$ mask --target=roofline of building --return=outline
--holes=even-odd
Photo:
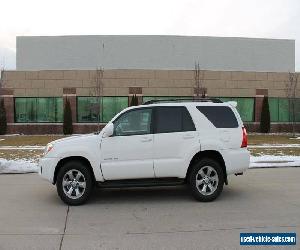
[[[241,37],[221,36],[199,36],[179,35],[60,35],[46,36],[33,35],[29,36],[16,36],[17,40],[19,38],[33,38],[35,37],[40,38],[44,38],[69,37],[131,37],[135,38],[140,37],[155,37],[159,38],[159,37],[163,38],[167,37],[174,38],[200,38],[229,39],[250,40],[270,40],[291,41],[295,42],[295,39],[279,38],[271,38],[251,37]]]

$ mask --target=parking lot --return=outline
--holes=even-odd
[[[296,232],[300,236],[300,168],[281,168],[279,169],[251,169],[245,175],[236,177],[232,176],[229,180],[229,186],[225,186],[223,193],[219,199],[211,203],[200,203],[193,200],[186,187],[141,188],[105,190],[95,190],[92,198],[88,204],[78,207],[67,207],[57,196],[55,187],[42,179],[36,174],[0,175],[0,249],[220,249],[239,249],[239,232]],[[299,243],[295,247],[299,249]]]

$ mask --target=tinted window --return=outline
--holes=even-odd
[[[114,130],[115,128],[114,135],[117,136],[140,135],[145,134],[150,134],[151,132],[151,123],[152,109],[139,109],[131,111],[130,111],[123,114],[114,122]]]
[[[184,131],[194,131],[195,127],[193,122],[188,112],[185,107],[157,107],[155,113],[156,120],[155,121],[155,132],[158,133],[183,132]]]
[[[182,108],[182,119],[183,127],[183,131],[193,131],[197,130],[195,128],[194,122],[193,122],[191,117],[190,114],[186,108]]]
[[[205,115],[208,120],[217,128],[234,128],[238,127],[238,123],[236,118],[231,108],[224,106],[198,106],[197,108],[201,113]]]

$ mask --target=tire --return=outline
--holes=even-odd
[[[219,196],[223,189],[224,181],[224,174],[220,164],[216,161],[208,158],[204,158],[198,162],[193,165],[189,178],[189,183],[192,194],[196,200],[204,202],[209,202],[215,200]]]
[[[56,185],[58,194],[62,201],[68,205],[72,205],[71,206],[84,204],[88,199],[92,191],[94,185],[93,181],[92,174],[85,164],[79,161],[69,161],[63,165],[60,169],[58,173]]]

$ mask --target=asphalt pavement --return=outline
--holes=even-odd
[[[240,249],[239,236],[240,232],[297,232],[298,242],[296,246],[286,249],[300,249],[299,241],[300,231],[300,168],[275,168],[273,169],[251,169],[242,176],[235,176],[229,177],[229,185],[224,187],[223,193],[216,201],[209,203],[202,203],[194,200],[186,187],[166,187],[95,190],[91,200],[85,205],[77,207],[67,207],[57,196],[55,187],[35,174],[22,174],[0,175],[0,249],[129,249]],[[261,247],[245,247],[245,249],[264,249]],[[285,249],[277,246],[273,249]],[[273,247],[264,247],[269,250]]]

